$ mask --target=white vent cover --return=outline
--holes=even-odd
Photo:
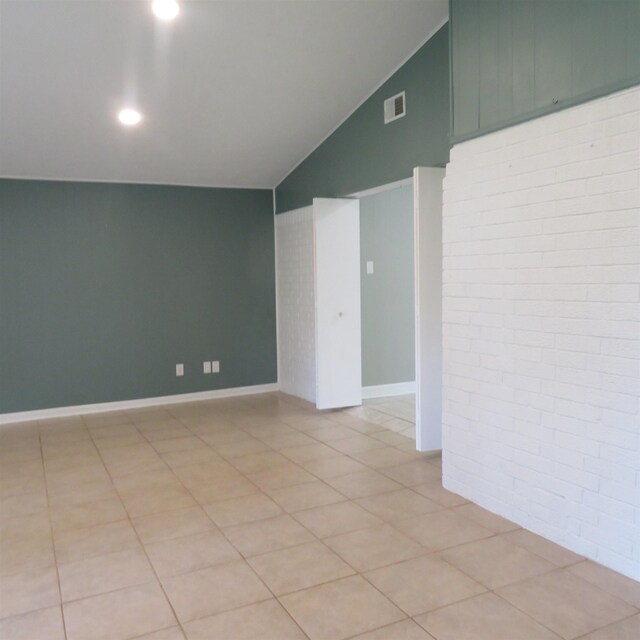
[[[384,120],[385,124],[393,121],[406,115],[406,110],[405,91],[389,98],[384,101]]]

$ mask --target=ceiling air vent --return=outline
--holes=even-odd
[[[384,101],[384,122],[386,124],[406,115],[405,91],[389,98]]]

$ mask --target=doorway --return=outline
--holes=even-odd
[[[382,422],[388,429],[415,440],[415,320],[414,209],[413,180],[410,178],[352,195],[360,202],[360,253],[363,415],[372,421]]]
[[[310,401],[320,408],[355,407],[357,412],[373,411],[404,422],[388,422],[407,436],[414,433],[417,451],[436,451],[442,448],[442,187],[444,168],[416,168],[412,178],[340,199],[314,199],[314,205],[276,216],[276,269],[279,379],[282,390]],[[413,215],[406,213],[406,222],[413,224],[413,244],[400,242],[402,257],[394,259],[398,230],[377,222],[377,232],[383,236],[374,246],[381,248],[375,255],[367,255],[370,237],[366,236],[362,256],[360,251],[359,206],[369,197],[390,192],[382,200],[406,197],[405,186],[413,190]],[[374,287],[376,273],[387,279],[384,295]],[[410,309],[413,296],[413,320],[399,317],[399,309]],[[368,317],[370,304],[379,304],[383,303],[372,319]],[[363,319],[361,313],[361,286],[365,294]],[[413,283],[406,269],[413,259]],[[414,378],[409,377],[412,350]],[[366,291],[370,285],[374,294],[370,300]],[[395,362],[397,354],[403,354],[404,362]],[[394,282],[393,275],[401,275],[401,282]],[[374,353],[371,344],[383,347]],[[392,332],[385,336],[380,331],[386,328]],[[349,357],[349,367],[344,366],[344,357]],[[399,377],[395,379],[386,377],[392,372]],[[360,408],[363,390],[365,406]],[[367,352],[362,360],[361,345]],[[415,415],[415,431],[410,421]],[[365,220],[365,237],[369,220]]]

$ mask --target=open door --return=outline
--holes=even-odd
[[[362,400],[360,283],[360,224],[359,203],[358,199],[338,199],[314,198],[313,203],[315,298],[316,362],[316,405],[319,410],[360,405]]]
[[[417,167],[414,171],[415,275],[416,343],[416,447],[418,451],[433,451],[442,449],[442,237],[442,185],[445,169]]]

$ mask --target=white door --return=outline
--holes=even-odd
[[[442,241],[442,185],[445,169],[419,167],[414,170],[415,272],[416,304],[416,447],[418,451],[432,451],[442,449]]]
[[[360,242],[359,201],[355,199],[338,199],[314,198],[313,203],[315,280],[316,346],[316,405],[318,409],[326,409],[360,405],[362,401],[361,352],[360,269]]]

